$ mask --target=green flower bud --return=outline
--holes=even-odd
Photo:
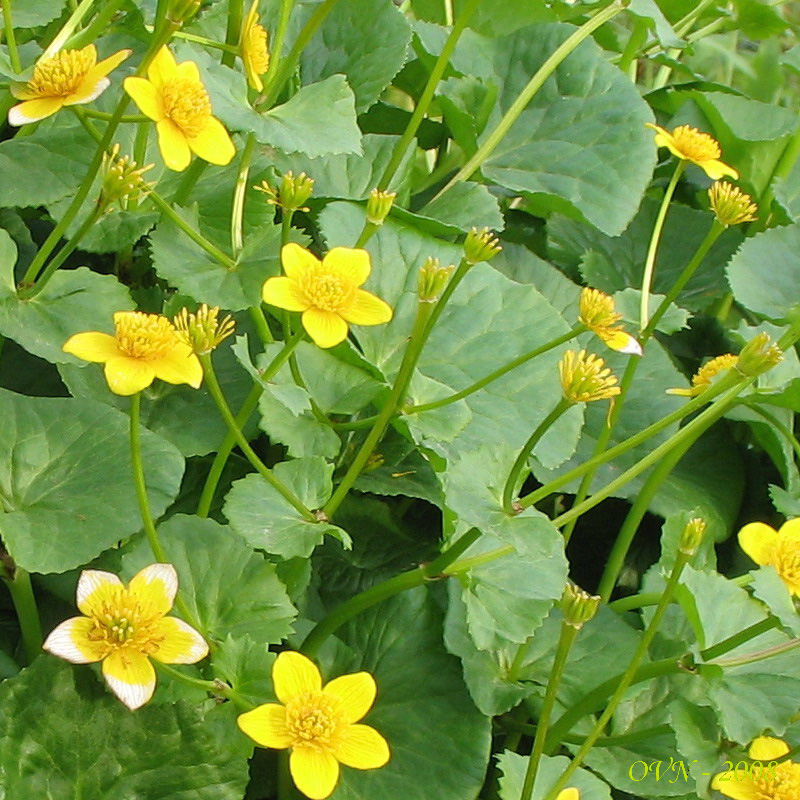
[[[600,597],[589,594],[570,581],[565,588],[560,604],[566,623],[579,629],[594,617],[601,601]]]
[[[367,221],[372,224],[378,226],[383,224],[391,209],[397,193],[381,191],[377,189],[373,189],[368,200],[366,212]]]
[[[468,264],[475,264],[484,261],[488,261],[502,250],[498,240],[491,232],[489,228],[478,229],[473,227],[466,237],[464,244],[464,257]]]
[[[694,554],[697,550],[707,529],[707,524],[702,518],[692,518],[686,525],[681,535],[679,550],[686,555],[690,556]]]
[[[298,210],[305,211],[310,210],[304,205],[313,192],[314,180],[307,176],[304,172],[295,177],[292,171],[288,171],[282,176],[281,185],[277,190],[272,188],[266,181],[262,181],[261,185],[253,188],[268,195],[268,202],[280,206],[283,210],[294,211]]]
[[[190,21],[195,16],[201,5],[201,0],[173,0],[167,11],[167,19],[176,24],[183,25]]]
[[[419,271],[418,286],[418,295],[420,302],[436,302],[449,281],[454,270],[454,266],[441,267],[438,259],[429,257]]]
[[[776,344],[772,342],[768,334],[762,332],[756,335],[740,352],[737,367],[740,372],[747,376],[754,376],[759,375],[771,369],[783,360],[783,354]]]
[[[222,341],[234,332],[235,323],[229,315],[220,321],[218,317],[220,309],[216,307],[210,308],[203,303],[196,312],[192,313],[185,308],[174,318],[173,323],[179,338],[197,354],[207,354],[217,347]]]

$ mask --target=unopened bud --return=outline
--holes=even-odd
[[[692,518],[686,525],[681,535],[679,546],[679,550],[686,555],[690,556],[694,554],[699,547],[707,528],[707,524],[702,518]]]
[[[368,199],[366,213],[367,221],[372,224],[378,226],[383,224],[391,209],[397,193],[381,191],[376,188],[372,190]]]
[[[100,196],[98,202],[104,211],[110,211],[112,206],[116,204],[123,210],[127,209],[129,202],[146,196],[155,184],[145,182],[142,177],[144,173],[153,168],[153,163],[141,168],[127,156],[119,157],[120,144],[115,144],[112,149],[111,154],[104,153],[101,173],[102,177]]]
[[[771,339],[768,334],[762,332],[756,335],[740,352],[737,367],[744,375],[751,376],[759,375],[771,369],[783,360],[783,354],[781,350]]]
[[[195,16],[201,5],[201,0],[172,0],[166,15],[168,20],[178,25],[183,25],[190,21]]]
[[[209,353],[219,345],[222,341],[233,333],[235,324],[229,315],[219,322],[218,317],[220,309],[216,307],[209,308],[206,304],[202,304],[196,312],[192,313],[185,308],[174,318],[173,323],[179,338],[192,349],[194,353],[201,355]]]
[[[568,582],[566,586],[560,602],[560,606],[567,624],[579,629],[595,616],[601,600],[599,596],[590,595],[572,582]]]
[[[270,186],[265,180],[260,185],[253,188],[268,195],[268,202],[279,206],[283,209],[289,211],[306,211],[310,210],[304,205],[313,192],[314,180],[307,176],[304,172],[295,177],[292,171],[288,171],[282,177],[281,184],[277,190]]]
[[[439,260],[435,258],[428,258],[419,271],[418,286],[418,297],[421,302],[433,302],[437,301],[449,281],[454,270],[454,266],[441,267]]]
[[[502,250],[498,239],[492,233],[489,228],[478,229],[473,227],[466,237],[464,244],[464,257],[467,263],[472,264],[490,260]]]

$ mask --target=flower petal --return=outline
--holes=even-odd
[[[348,726],[342,733],[334,753],[335,757],[344,765],[360,769],[374,769],[384,766],[390,758],[390,752],[386,740],[372,726],[356,724]]]
[[[298,289],[297,281],[287,277],[281,276],[268,278],[262,289],[262,298],[264,302],[289,311],[306,311],[310,306]]]
[[[87,617],[73,617],[61,623],[55,628],[51,632],[43,643],[43,649],[52,654],[75,664],[83,664],[96,662],[102,660],[107,654],[107,647],[105,642],[92,640],[89,636],[89,632],[94,629],[94,620]]]
[[[181,343],[159,359],[155,359],[150,362],[157,378],[172,384],[179,384],[186,383],[196,389],[201,386],[203,375],[202,367],[197,357],[188,346]]]
[[[334,791],[339,775],[339,766],[335,757],[329,753],[315,749],[295,747],[292,751],[290,758],[290,771],[296,787],[311,800],[324,800]]]
[[[107,75],[115,69],[125,60],[131,55],[133,51],[129,49],[123,49],[100,61],[95,64],[88,74],[94,78],[102,77]]]
[[[766,565],[772,563],[779,536],[778,532],[770,526],[759,522],[746,524],[739,532],[738,537],[739,545],[749,557],[759,565]]]
[[[718,180],[725,176],[729,176],[735,180],[739,177],[738,171],[721,161],[714,159],[708,159],[710,160],[694,162],[705,171],[708,176],[713,180]]]
[[[800,546],[800,518],[796,518],[794,519],[788,520],[782,525],[778,531],[778,535],[780,539],[798,543]]]
[[[338,677],[325,685],[323,692],[337,697],[341,703],[341,711],[344,719],[349,723],[356,722],[366,715],[374,702],[377,690],[374,679],[369,672],[359,672]]]
[[[759,800],[762,796],[758,789],[757,785],[749,775],[740,780],[734,771],[729,771],[716,774],[712,779],[710,787],[735,800]]]
[[[161,95],[150,81],[137,77],[127,77],[123,82],[123,86],[128,95],[132,98],[142,113],[151,119],[157,122],[165,118]]]
[[[177,70],[177,65],[174,56],[165,44],[159,51],[153,59],[147,69],[147,74],[148,78],[154,85],[158,91],[164,84],[164,83],[174,78]]]
[[[165,615],[170,611],[173,605],[178,586],[178,580],[177,573],[173,565],[164,563],[156,563],[148,566],[139,571],[131,580],[129,584],[129,592],[136,596],[142,607],[143,612],[148,616],[157,615]]]
[[[273,666],[272,674],[274,689],[277,698],[284,704],[297,695],[308,692],[320,691],[322,683],[320,672],[314,663],[304,655],[293,651],[285,651],[278,655]]]
[[[12,96],[17,99],[24,100],[34,99],[40,96],[36,91],[31,90],[28,83],[23,83],[13,82],[9,85],[9,89]]]
[[[206,640],[192,626],[180,619],[173,617],[165,617],[156,623],[155,632],[157,637],[165,637],[159,644],[158,650],[151,654],[153,658],[163,663],[172,664],[193,664],[206,657],[209,650]]]
[[[106,333],[91,331],[76,334],[70,337],[62,347],[63,351],[85,361],[102,363],[122,355],[118,347],[116,338]]]
[[[330,348],[340,343],[346,339],[348,331],[348,325],[339,314],[314,308],[309,308],[302,314],[302,323],[305,329],[317,345],[322,348]]]
[[[123,396],[129,396],[137,393],[150,385],[156,376],[153,368],[148,362],[127,356],[120,355],[107,361],[104,369],[106,380],[111,391],[116,394]]]
[[[175,78],[184,79],[196,83],[202,84],[198,67],[196,63],[192,61],[187,61],[177,64],[176,69]]]
[[[235,146],[223,124],[214,117],[210,117],[206,122],[204,127],[198,135],[193,137],[187,137],[186,141],[193,152],[210,163],[218,165],[228,165],[235,155]]]
[[[616,330],[606,331],[598,330],[597,335],[608,347],[616,351],[629,354],[642,356],[642,348],[638,341],[632,336],[626,332],[621,330]]]
[[[67,97],[64,102],[64,106],[69,106],[91,102],[110,86],[111,81],[106,77],[101,77],[90,83],[85,81],[78,90]]]
[[[117,575],[109,572],[97,570],[83,570],[79,578],[76,595],[78,609],[87,617],[100,616],[107,605],[112,604],[119,595],[120,590],[125,588]]]
[[[348,322],[359,325],[375,325],[387,323],[392,319],[393,313],[391,306],[381,299],[367,291],[358,288],[351,304],[341,310],[341,316]]]
[[[370,256],[368,250],[344,247],[333,247],[324,257],[322,262],[326,272],[330,272],[358,286],[362,285],[367,279],[371,271]]]
[[[308,271],[319,267],[321,262],[309,251],[298,244],[293,242],[285,245],[281,251],[281,261],[285,275],[294,279],[301,279]]]
[[[102,663],[102,673],[112,691],[129,709],[133,710],[143,705],[151,698],[155,688],[156,681],[155,670],[146,656],[138,651],[127,648],[122,648],[112,652]]]
[[[11,108],[8,113],[8,121],[11,126],[20,126],[38,121],[50,116],[60,110],[64,104],[64,97],[46,97],[28,100]]]
[[[169,169],[180,172],[187,168],[191,160],[191,150],[183,133],[171,120],[166,118],[157,122],[157,128],[159,148],[165,164]]]
[[[580,793],[578,789],[574,787],[570,787],[561,791],[558,795],[556,800],[580,800]]]
[[[286,749],[292,745],[293,738],[286,726],[286,714],[284,705],[268,703],[242,714],[237,719],[237,724],[242,731],[261,746],[279,749]]]
[[[786,742],[778,738],[772,737],[757,737],[751,744],[748,754],[751,759],[765,761],[779,760],[788,753],[790,749]]]

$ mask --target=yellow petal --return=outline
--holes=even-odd
[[[165,83],[174,78],[177,70],[176,60],[165,44],[159,51],[153,59],[148,67],[147,72],[148,78],[155,86],[159,91]]]
[[[578,789],[574,787],[570,787],[563,790],[557,796],[556,800],[580,800],[580,793]]]
[[[393,313],[391,306],[381,299],[367,291],[358,289],[351,304],[341,310],[341,316],[349,323],[360,325],[375,325],[387,323],[392,319]]]
[[[132,50],[128,49],[123,49],[103,60],[99,62],[92,68],[88,74],[94,79],[105,76],[115,69],[126,59],[132,54]]]
[[[778,531],[779,538],[786,541],[796,542],[800,547],[800,518],[796,518],[787,521],[782,525]]]
[[[165,118],[161,95],[150,81],[137,77],[128,77],[123,82],[123,88],[134,101],[142,113],[151,119],[157,122]]]
[[[103,661],[102,668],[103,675],[112,691],[126,706],[132,710],[144,705],[152,696],[155,688],[156,678],[153,666],[144,654],[126,647],[114,651]]]
[[[390,758],[390,752],[386,740],[373,728],[367,725],[349,725],[341,734],[334,755],[339,761],[347,766],[359,769],[374,769],[384,766]]]
[[[367,279],[371,271],[370,256],[368,250],[343,247],[334,247],[324,257],[322,263],[326,270],[358,286],[362,285]]]
[[[188,384],[194,388],[199,388],[202,382],[203,372],[198,357],[185,345],[181,344],[160,358],[152,360],[151,364],[156,377],[172,384]]]
[[[183,133],[174,122],[166,118],[157,122],[157,128],[159,148],[165,164],[168,168],[179,172],[187,168],[191,160],[191,150]]]
[[[11,126],[20,126],[41,120],[52,115],[61,109],[64,104],[64,97],[47,97],[28,100],[11,108],[8,113],[8,121]]]
[[[39,96],[36,91],[30,91],[28,83],[11,83],[9,86],[10,93],[14,98],[24,100],[34,99]]]
[[[129,396],[137,393],[150,385],[156,376],[153,368],[148,362],[127,356],[121,355],[106,362],[104,370],[107,383],[113,393],[123,396]]]
[[[701,167],[712,180],[718,180],[725,176],[729,176],[735,180],[739,177],[738,171],[721,161],[714,159],[695,162],[700,168]]]
[[[193,152],[203,159],[215,165],[228,165],[235,155],[235,147],[227,131],[220,121],[211,116],[206,122],[204,127],[198,135],[193,137],[187,137],[186,141]]]
[[[74,617],[59,624],[48,636],[43,645],[43,649],[54,655],[76,664],[83,664],[96,662],[101,660],[107,655],[107,645],[102,641],[97,641],[89,638],[89,633],[93,630],[95,625],[94,620],[87,617]]]
[[[304,311],[309,308],[309,304],[298,289],[297,282],[287,277],[269,277],[262,288],[262,298],[264,302],[289,311]]]
[[[632,336],[626,332],[621,330],[605,331],[600,330],[596,332],[598,336],[611,349],[628,354],[642,355],[642,348],[638,341]]]
[[[86,361],[102,363],[114,358],[118,358],[121,354],[115,337],[105,333],[92,331],[76,334],[69,338],[61,349],[67,353]]]
[[[285,651],[278,655],[273,666],[272,674],[274,690],[277,698],[284,704],[296,696],[302,693],[320,691],[322,683],[320,672],[314,663],[304,655],[293,651]]]
[[[737,779],[742,776],[741,771],[737,777],[733,770],[716,774],[712,779],[710,787],[735,800],[761,800],[762,796],[757,785],[749,776],[745,776],[743,780]]]
[[[770,526],[759,522],[746,524],[739,532],[738,537],[739,545],[749,557],[759,565],[766,565],[772,563],[779,536],[777,532]]]
[[[344,675],[333,680],[326,684],[323,690],[325,694],[330,694],[338,697],[341,703],[341,711],[344,719],[349,723],[356,722],[366,715],[374,702],[377,689],[373,676],[365,671],[359,673]]]
[[[193,82],[202,84],[198,68],[195,62],[187,61],[176,65],[175,77]]]
[[[786,742],[780,739],[772,737],[757,737],[751,744],[748,754],[751,759],[755,760],[759,760],[767,762],[780,759],[788,753],[790,749]]]
[[[143,613],[148,616],[168,614],[173,605],[178,586],[178,578],[175,568],[170,564],[156,563],[148,566],[139,571],[131,580],[129,584],[129,590],[131,594],[135,595],[141,606]]]
[[[281,251],[281,261],[285,275],[293,279],[301,279],[308,271],[320,266],[320,261],[309,251],[298,244],[293,242],[285,245]]]
[[[155,627],[155,636],[164,638],[159,642],[158,650],[152,653],[152,657],[163,663],[172,664],[193,664],[204,658],[208,653],[208,646],[205,640],[192,626],[180,619],[173,617],[166,617],[158,621]]]
[[[348,329],[347,323],[337,313],[311,308],[302,313],[302,324],[315,343],[322,348],[330,348],[342,342],[347,337]]]
[[[333,791],[339,778],[339,768],[337,760],[329,753],[310,748],[302,748],[294,747],[290,757],[290,771],[295,784],[302,793],[312,800],[325,800]]]
[[[110,86],[110,80],[105,77],[101,77],[91,83],[84,81],[79,89],[67,97],[64,101],[64,106],[69,106],[91,102]]]
[[[292,745],[293,738],[286,726],[286,718],[285,707],[278,704],[271,703],[262,705],[237,717],[237,723],[240,729],[248,736],[262,746],[278,749],[286,749]]]
[[[89,617],[98,617],[102,615],[106,606],[111,605],[116,605],[116,601],[124,587],[118,576],[109,572],[97,570],[83,570],[79,578],[76,595],[76,604],[81,613]]]

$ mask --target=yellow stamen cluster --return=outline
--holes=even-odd
[[[117,315],[115,321],[115,336],[120,350],[130,357],[148,360],[153,360],[163,358],[172,351],[178,341],[176,330],[166,317],[159,315],[136,311]]]
[[[475,264],[484,261],[488,261],[500,252],[502,249],[498,238],[493,235],[489,228],[478,229],[473,227],[467,235],[464,244],[464,258],[468,264]]]
[[[800,764],[790,761],[783,761],[772,768],[765,766],[761,771],[754,767],[749,773],[754,775],[753,782],[755,791],[753,797],[757,800],[796,800],[800,795]]]
[[[155,631],[156,626],[162,617],[159,613],[148,615],[142,608],[140,603],[128,590],[121,587],[115,587],[100,613],[92,617],[94,625],[88,633],[88,638],[95,643],[103,643],[105,651],[101,657],[105,658],[108,654],[118,649],[127,648],[150,655],[157,652],[165,637]]]
[[[183,308],[173,321],[178,338],[190,347],[197,354],[205,354],[210,352],[218,346],[224,339],[233,334],[235,326],[233,319],[228,315],[223,320],[218,319],[220,309],[216,307],[209,307],[203,303],[195,313],[189,312],[187,308]]]
[[[202,84],[189,78],[176,78],[166,83],[162,88],[162,99],[165,116],[175,123],[187,137],[195,137],[203,130],[212,114],[212,109],[209,95]]]
[[[301,746],[310,747],[325,752],[333,750],[337,744],[338,735],[346,725],[341,713],[341,705],[336,698],[319,690],[318,692],[308,692],[295,696],[286,703],[286,726],[293,740],[291,746]]]
[[[614,300],[611,296],[596,289],[586,287],[582,289],[579,304],[579,321],[596,334],[600,330],[609,331],[614,330],[614,326],[622,319],[622,314],[616,312]]]
[[[300,210],[306,212],[310,209],[304,205],[311,195],[315,181],[303,172],[295,177],[292,171],[288,171],[282,176],[281,185],[276,189],[270,186],[265,180],[260,185],[254,186],[255,190],[266,194],[268,203],[279,206],[285,210],[293,211]]]
[[[299,287],[307,303],[312,307],[326,311],[336,312],[348,307],[352,304],[357,288],[354,284],[341,276],[318,268],[309,270],[300,282]]]
[[[267,41],[268,41],[267,33],[264,27],[259,24],[254,24],[247,31],[247,36],[246,43],[243,45],[246,49],[254,69],[257,74],[262,75],[268,71],[270,60]]]
[[[34,66],[33,76],[27,87],[29,91],[43,97],[58,97],[71,95],[80,88],[86,76],[95,65],[95,52],[93,46],[90,45],[80,50],[64,50],[49,58],[43,59]]]
[[[571,403],[590,402],[614,397],[620,393],[620,389],[617,383],[617,379],[605,365],[604,360],[595,355],[587,354],[585,350],[577,351],[568,350],[564,355],[559,365],[560,378],[565,399]]]
[[[718,375],[737,365],[739,357],[733,354],[725,354],[714,358],[701,367],[692,378],[692,387],[689,389],[670,389],[666,392],[670,394],[691,397],[697,396],[707,389]]]
[[[721,150],[717,141],[711,136],[689,125],[680,125],[671,132],[675,147],[683,153],[686,159],[696,162],[701,162],[720,158]]]
[[[119,157],[120,144],[114,144],[111,154],[105,153],[103,157],[102,182],[99,204],[108,211],[115,202],[121,209],[126,209],[130,201],[139,199],[147,195],[155,184],[145,182],[142,177],[144,173],[153,168],[153,163],[139,169],[135,161],[126,156]]]
[[[753,221],[757,219],[758,206],[752,202],[751,196],[743,192],[738,188],[729,183],[721,181],[715,181],[708,191],[710,206],[720,224],[727,226]]]

